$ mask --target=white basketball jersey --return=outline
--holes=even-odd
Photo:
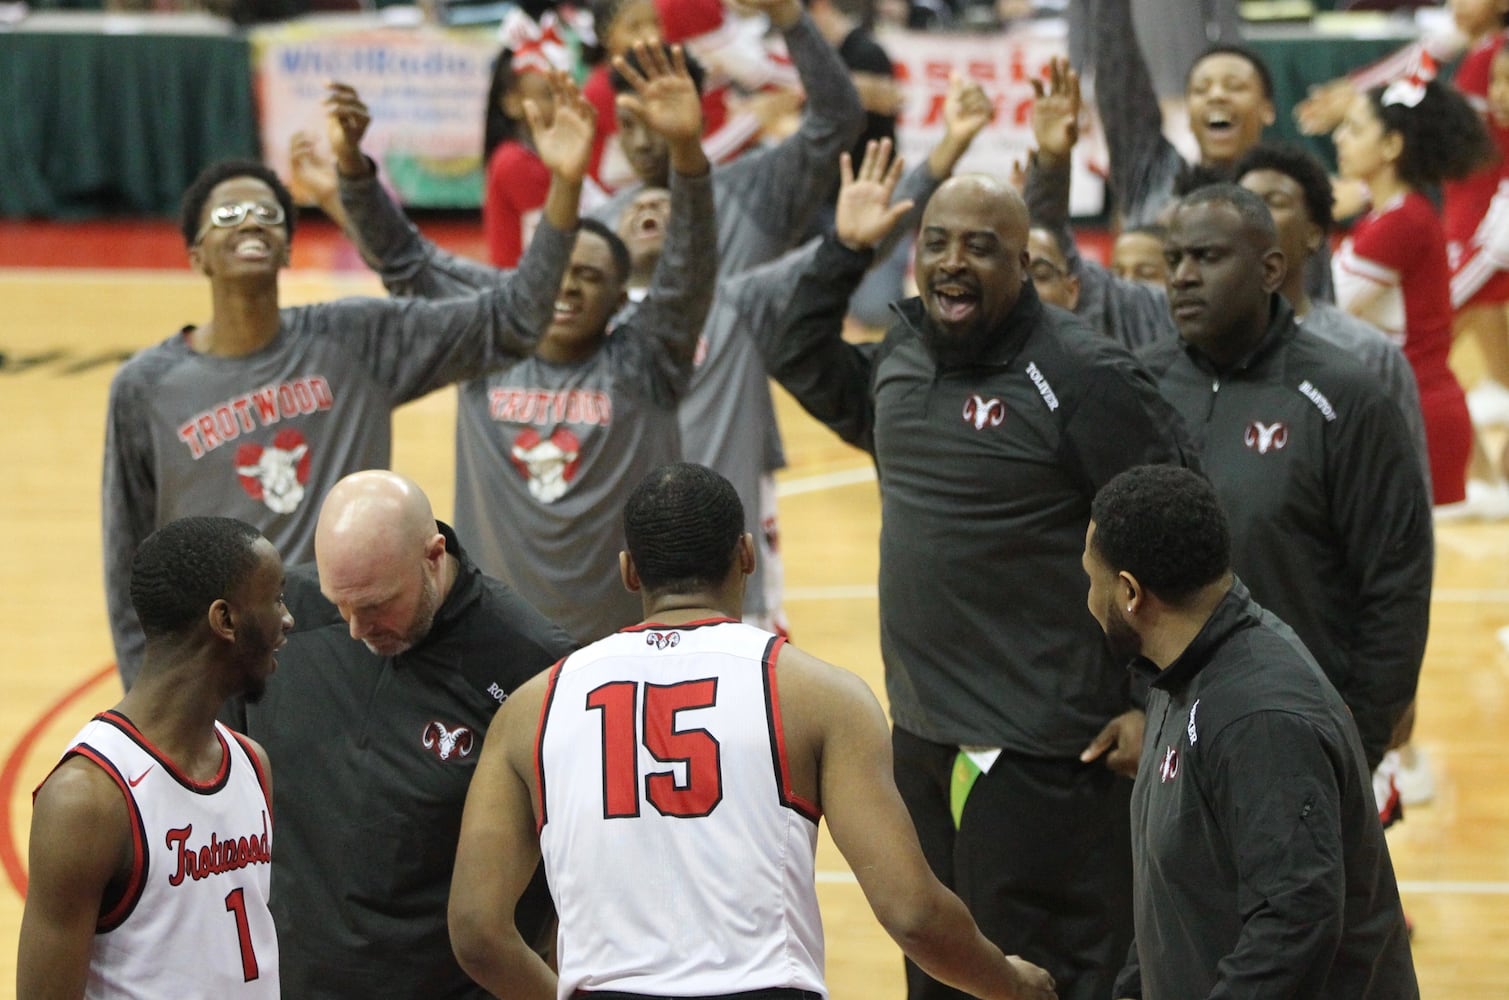
[[[553,668],[536,742],[541,847],[548,879],[560,916],[558,948],[560,998],[581,990],[610,990],[655,995],[717,995],[785,986],[827,995],[823,980],[823,938],[813,878],[819,811],[791,791],[775,672],[780,637],[733,620],[719,619],[674,627],[643,625],[617,632],[573,654]]]
[[[216,723],[224,759],[218,774],[209,783],[195,783],[150,744],[125,716],[105,711],[85,726],[69,745],[63,759],[76,755],[92,761],[113,778],[123,792],[134,833],[136,862],[129,884],[120,899],[105,901],[93,942],[85,996],[91,1000],[201,1000],[279,997],[277,939],[268,905],[273,814],[258,763],[236,733]]]

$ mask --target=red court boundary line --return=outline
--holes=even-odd
[[[25,899],[28,879],[12,834],[11,800],[23,765],[33,745],[46,727],[75,702],[101,681],[116,674],[116,666],[110,663],[72,689],[40,716],[13,747],[0,772],[0,862],[12,886],[21,898]]]

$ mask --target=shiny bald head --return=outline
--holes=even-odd
[[[916,247],[915,268],[919,290],[927,315],[927,340],[941,361],[970,361],[999,337],[1005,320],[1017,303],[1028,269],[1028,211],[1019,194],[1008,183],[988,175],[972,174],[952,178],[941,185],[926,206]]]
[[[447,586],[445,538],[437,529],[430,502],[421,489],[408,478],[386,470],[368,470],[345,477],[329,491],[322,506],[315,537],[316,560],[323,595],[334,604],[349,626],[351,635],[379,655],[395,656],[417,645],[428,633]]]

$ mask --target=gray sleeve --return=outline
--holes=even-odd
[[[124,685],[129,687],[141,669],[144,650],[144,638],[130,598],[131,563],[138,545],[152,532],[156,519],[157,492],[153,472],[151,428],[140,400],[145,390],[134,367],[128,364],[114,377],[109,394],[101,494],[104,575],[108,616],[118,669]]]
[[[1181,156],[1162,134],[1162,113],[1133,24],[1129,0],[1097,0],[1092,9],[1094,96],[1107,141],[1111,182],[1125,227],[1151,223],[1172,195],[1173,182],[1185,165]]]
[[[935,178],[925,161],[903,175],[895,193],[894,201],[914,200],[913,206],[897,223],[882,241],[876,246],[873,259],[877,262],[885,260],[892,253],[899,242],[916,232],[928,201],[947,178]]]
[[[1162,338],[1178,334],[1169,310],[1167,296],[1164,289],[1141,282],[1117,277],[1098,264],[1091,262],[1086,264],[1085,273],[1098,272],[1105,284],[1105,316],[1106,332],[1133,351]]]
[[[1068,164],[1058,167],[1044,167],[1035,154],[1029,157],[1024,199],[1027,204],[1031,225],[1048,230],[1057,241],[1072,273],[1081,273],[1084,263],[1078,250],[1070,221],[1069,205],[1072,172]]]
[[[530,252],[543,234],[563,235],[542,219],[515,272],[503,270],[445,251],[423,236],[378,181],[375,169],[370,176],[354,179],[340,176],[340,195],[354,231],[349,234],[371,268],[377,272],[391,295],[427,298],[447,298],[471,294],[511,282],[517,274],[523,287],[517,292],[522,315],[542,329],[546,326],[565,265],[551,282],[554,254],[548,247],[536,255]]]
[[[485,374],[532,354],[548,323],[570,253],[572,237],[542,223],[516,273],[496,272],[499,278],[481,292],[442,300],[355,298],[285,311],[289,322],[308,324],[309,335],[340,339],[358,357],[380,386],[385,387],[396,406],[446,385]]]
[[[732,194],[749,207],[744,214],[767,232],[796,239],[836,184],[839,153],[851,148],[866,124],[865,113],[849,74],[836,52],[821,35],[806,13],[784,35],[791,58],[808,98],[799,130],[772,148],[736,160],[721,170],[720,195],[725,198]]]
[[[1070,269],[1080,279],[1080,302],[1076,312],[1092,329],[1109,336],[1134,350],[1174,330],[1164,291],[1138,282],[1118,278],[1097,262],[1083,257],[1076,244],[1068,210],[1071,173],[1069,167],[1043,167],[1034,155],[1029,162],[1025,197],[1032,225],[1049,230],[1058,242]]]
[[[662,405],[673,405],[684,395],[692,373],[697,341],[713,300],[718,264],[717,238],[711,175],[688,177],[671,172],[671,209],[664,246],[647,294],[631,316],[611,334],[618,348],[638,355],[637,362],[643,370],[650,398]]]

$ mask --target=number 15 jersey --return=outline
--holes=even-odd
[[[553,668],[536,738],[537,816],[544,864],[560,918],[558,956],[561,998],[580,990],[607,990],[655,995],[716,995],[785,986],[827,994],[823,981],[823,938],[813,878],[819,809],[792,791],[774,667],[782,638],[731,619],[713,619],[673,627],[648,624],[622,630],[582,649]]]

